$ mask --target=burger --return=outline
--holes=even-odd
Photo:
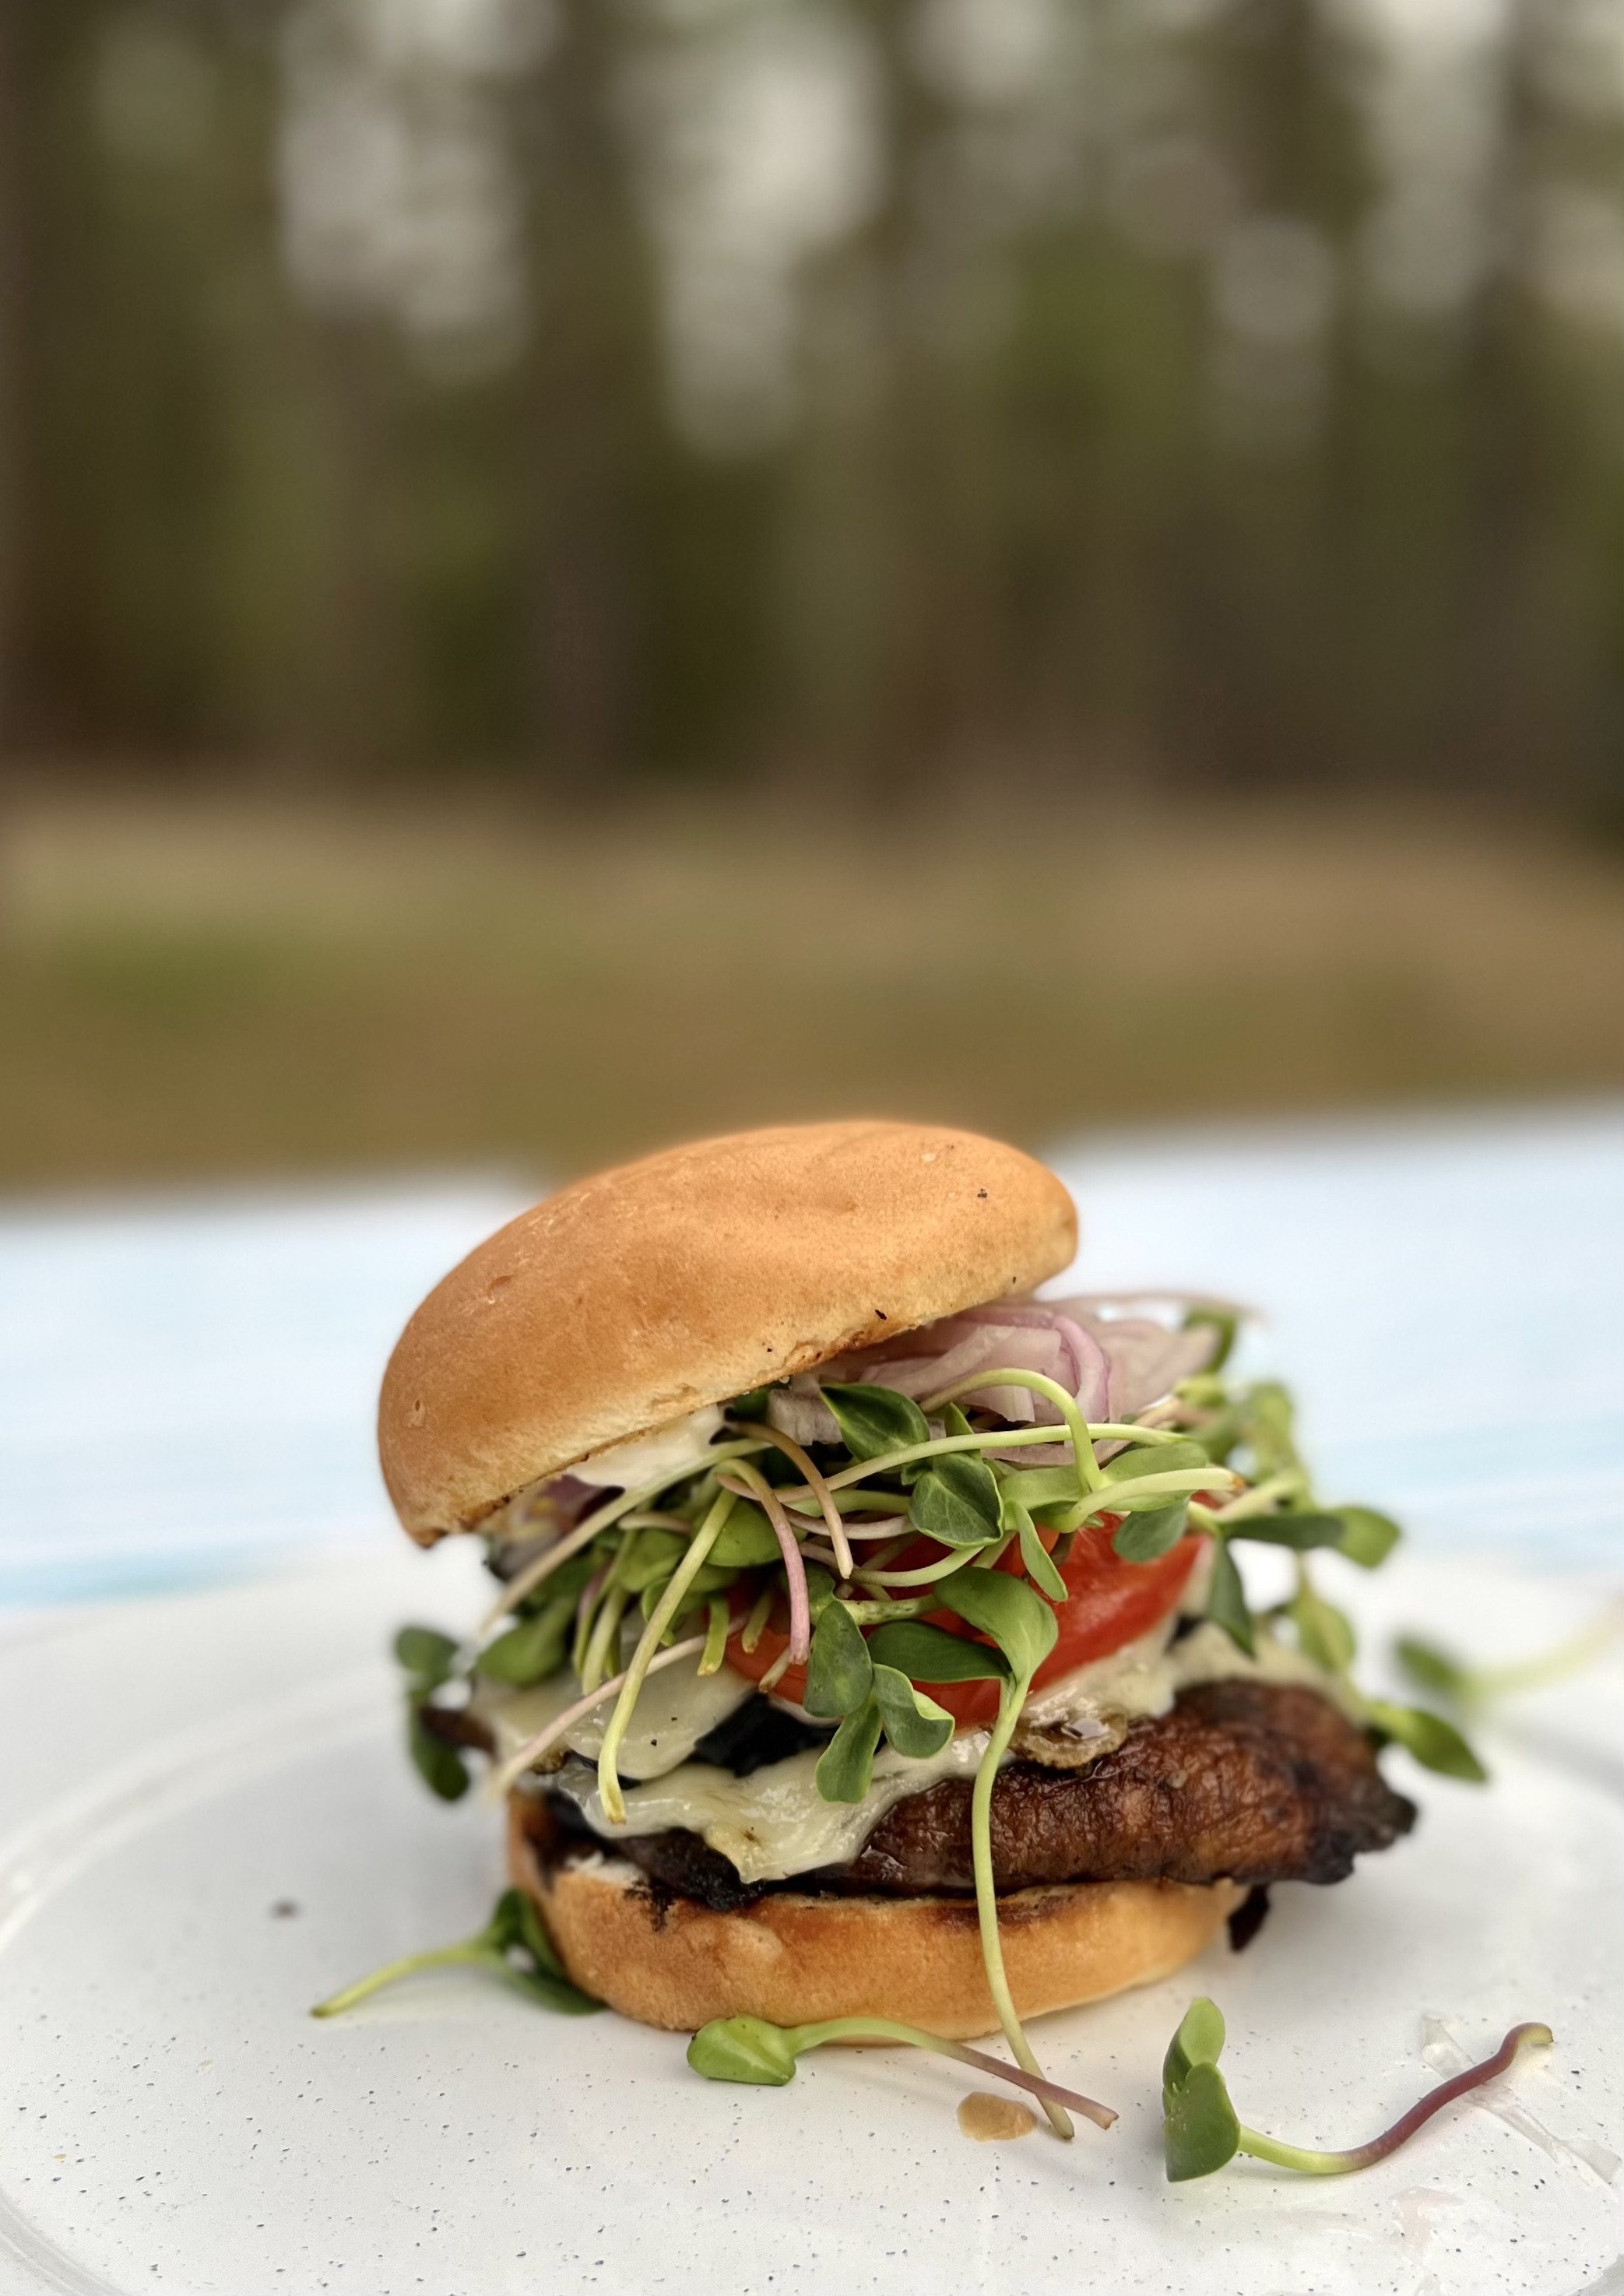
[[[740,2017],[793,2028],[839,2019],[890,2020],[953,2041],[1003,2029],[1020,2063],[1034,2066],[1022,2020],[1163,1978],[1228,1931],[1243,1944],[1277,1882],[1334,1883],[1411,1828],[1414,1806],[1383,1782],[1375,1755],[1407,1722],[1353,1686],[1351,1628],[1309,1576],[1316,1548],[1370,1567],[1398,1534],[1382,1515],[1315,1499],[1282,1387],[1228,1375],[1236,1312],[1212,1300],[1043,1295],[1077,1256],[1077,1215],[1059,1178],[1016,1148],[942,1127],[851,1121],[753,1131],[676,1148],[565,1187],[480,1244],[419,1306],[382,1381],[378,1442],[390,1498],[412,1539],[479,1538],[492,1581],[488,1618],[465,1640],[406,1628],[410,1744],[429,1784],[453,1798],[483,1761],[506,1805],[508,1870],[530,1927],[573,1988],[647,2025],[684,2031]],[[1248,1539],[1286,1551],[1280,1598],[1254,1614],[1234,1555]]]

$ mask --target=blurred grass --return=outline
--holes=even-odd
[[[1438,817],[1188,804],[1095,824],[1062,808],[1001,809],[993,788],[980,823],[858,816],[809,794],[810,820],[742,809],[550,824],[484,810],[370,816],[259,800],[204,806],[78,798],[12,806],[0,840],[0,1183],[14,1186],[514,1158],[557,1177],[696,1129],[865,1109],[961,1119],[1037,1145],[1074,1130],[1142,1119],[1519,1096],[1617,1086],[1624,1074],[1624,865],[1519,829],[1467,831]]]

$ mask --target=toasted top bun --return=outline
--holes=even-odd
[[[481,1244],[433,1290],[411,1318],[387,1366],[380,1401],[379,1445],[385,1481],[404,1528],[425,1546],[448,1531],[473,1529],[514,1493],[601,1450],[734,1396],[964,1308],[1021,1293],[1070,1263],[1077,1241],[1075,1210],[1061,1181],[1021,1151],[972,1134],[898,1123],[849,1122],[762,1130],[684,1145],[575,1184],[513,1220]]]

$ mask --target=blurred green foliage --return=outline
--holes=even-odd
[[[69,750],[106,762],[289,758],[360,782],[498,767],[585,797],[658,772],[788,788],[926,790],[934,778],[1111,790],[1398,783],[1521,794],[1585,821],[1624,818],[1624,20],[1616,11],[1515,0],[1501,11],[1349,0],[56,0],[0,11],[0,742],[16,756]]]

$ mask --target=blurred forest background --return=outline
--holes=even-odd
[[[1038,1140],[1088,1121],[1616,1086],[1624,1037],[1624,0],[0,0],[0,1177],[19,1183],[513,1154],[555,1171],[693,1126],[860,1104],[959,1115]]]

